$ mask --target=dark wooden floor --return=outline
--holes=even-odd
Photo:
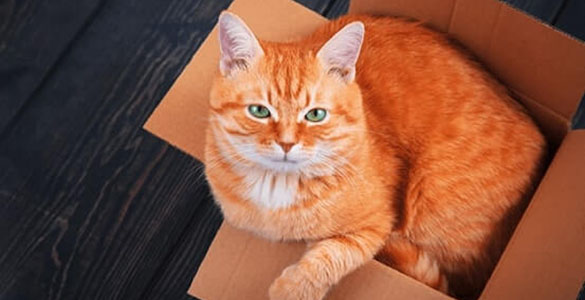
[[[150,0],[0,0],[0,299],[186,299],[185,292],[221,221],[221,215],[210,198],[208,188],[201,176],[201,164],[144,131],[140,128],[213,26],[220,11],[229,5],[229,1],[175,0],[158,1]],[[585,39],[585,2],[581,0],[513,0],[513,4],[581,38]],[[328,17],[340,16],[347,8],[347,1],[323,0],[301,0],[303,4]],[[575,123],[585,128],[584,117]]]

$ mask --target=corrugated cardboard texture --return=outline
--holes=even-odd
[[[189,294],[209,300],[254,299],[268,299],[267,291],[272,281],[281,273],[284,268],[298,260],[305,249],[305,245],[300,243],[274,243],[254,236],[247,232],[236,229],[224,223],[218,233],[189,290]],[[372,261],[345,278],[330,292],[327,299],[366,299],[370,300],[381,299],[441,299],[445,300],[450,298],[375,261]]]
[[[578,292],[585,279],[585,130],[569,132],[558,151],[534,197],[487,286],[481,299],[575,299]]]
[[[203,154],[208,108],[208,98],[213,78],[218,71],[219,49],[216,27],[214,28],[187,66],[145,124],[144,128],[180,149],[203,161]],[[284,0],[259,1],[255,0],[238,0],[233,2],[229,9],[244,19],[247,24],[260,39],[275,41],[282,41],[301,37],[309,34],[326,21],[323,17],[311,11],[292,1]]]

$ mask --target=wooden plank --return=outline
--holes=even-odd
[[[565,0],[503,0],[511,5],[524,11],[542,20],[547,23],[552,23],[563,7]]]
[[[349,9],[349,0],[332,0],[330,5],[328,9],[323,15],[329,19],[333,19],[341,16],[347,14],[347,13]]]
[[[197,208],[202,201],[209,201],[208,195],[201,190],[201,164],[141,130],[141,126],[216,21],[218,13],[227,6],[228,2],[181,0],[157,1],[129,0],[111,0],[106,3],[95,19],[78,39],[14,123],[0,139],[0,249],[0,299],[138,299],[180,239],[187,225],[197,214]],[[205,251],[205,246],[201,246],[198,251]]]
[[[563,8],[556,19],[554,25],[560,29],[584,41],[585,41],[585,1],[581,0],[567,0]]]
[[[102,1],[98,0],[80,0],[76,1],[56,0],[49,3],[35,0],[20,0],[18,1],[1,1],[0,6],[0,133],[5,129],[40,85],[62,55],[67,52],[68,47],[91,20],[94,14],[98,11]]]
[[[194,277],[221,222],[221,214],[218,208],[209,196],[207,200],[202,202],[191,222],[184,232],[179,242],[155,276],[143,294],[143,299],[150,299],[154,300],[163,299],[193,299],[186,294],[193,278]]]
[[[332,2],[336,1],[334,0],[294,0],[297,2],[318,13],[322,15],[326,12]]]
[[[563,31],[585,42],[585,1],[581,0],[566,0],[565,4],[556,19],[553,25]],[[585,129],[585,94],[582,99],[579,107],[573,119],[573,129]]]
[[[202,237],[201,243],[177,245],[180,249],[189,248],[188,253],[202,257],[220,219],[218,211],[211,203],[208,195],[190,194],[189,189],[201,190],[201,184],[186,184],[201,174],[192,170],[201,166],[137,129],[187,61],[214,22],[219,10],[227,5],[214,3],[201,10],[202,3],[193,3],[188,8],[184,1],[172,1],[167,6],[121,1],[108,4],[26,109],[0,141],[0,167],[7,171],[0,178],[3,217],[0,226],[8,233],[0,239],[0,248],[6,249],[0,257],[0,296],[10,298],[139,298],[145,286],[152,286],[150,294],[184,293],[198,262],[184,261],[172,254],[176,241],[180,240],[188,219],[205,220],[208,227],[193,225],[188,230]],[[188,273],[179,280],[162,275]],[[175,289],[181,280],[187,284],[182,291]],[[194,209],[199,202],[204,203],[201,209]]]
[[[580,104],[573,118],[572,123],[572,128],[575,129],[585,129],[585,95],[584,95],[581,100]]]

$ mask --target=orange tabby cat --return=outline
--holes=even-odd
[[[500,85],[465,54],[451,45],[445,37],[418,24],[397,19],[351,16],[331,22],[303,41],[287,43],[259,42],[246,25],[234,14],[224,13],[219,18],[220,72],[214,83],[210,97],[211,110],[206,145],[206,175],[227,222],[274,240],[304,240],[313,242],[299,262],[285,269],[269,288],[270,299],[319,299],[344,276],[374,257],[434,288],[460,296],[476,296],[485,283],[506,243],[539,171],[546,142],[533,122]]]

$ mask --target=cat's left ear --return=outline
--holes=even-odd
[[[258,41],[252,32],[242,20],[234,14],[224,11],[219,17],[218,25],[220,48],[220,71],[223,76],[230,76],[235,72],[245,70],[257,61],[264,53]]]
[[[343,80],[348,83],[352,82],[355,77],[355,66],[359,55],[365,32],[365,28],[362,22],[352,22],[344,27],[339,31],[329,40],[322,47],[317,54],[317,57],[322,65],[328,73],[338,75]]]

